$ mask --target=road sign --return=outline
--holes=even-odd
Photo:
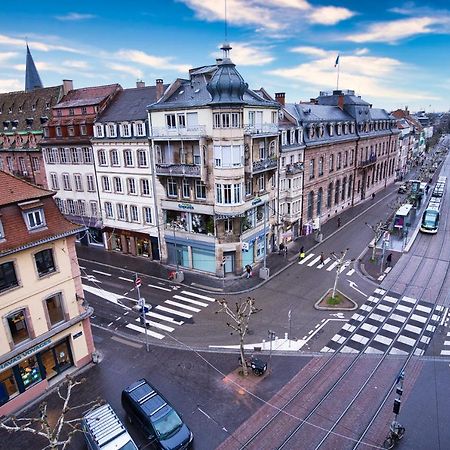
[[[140,298],[138,301],[139,307],[142,308],[145,306],[145,298]]]
[[[135,286],[137,287],[141,287],[142,283],[141,278],[137,277],[135,281]]]

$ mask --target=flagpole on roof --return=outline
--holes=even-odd
[[[338,55],[335,62],[335,67],[337,67],[337,82],[336,89],[339,90],[339,83],[340,67],[339,62],[340,56],[338,53]]]

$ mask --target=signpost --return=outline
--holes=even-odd
[[[135,286],[137,290],[139,311],[141,315],[141,319],[143,322],[145,329],[145,335],[146,351],[149,352],[148,331],[147,326],[146,313],[145,298],[141,298],[140,293],[140,288],[142,284],[142,282],[141,277],[140,279],[136,273],[135,276]]]

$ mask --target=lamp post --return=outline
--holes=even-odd
[[[175,253],[176,271],[178,274],[179,270],[178,258],[177,249],[177,242],[176,238],[175,227],[176,221],[172,221],[172,225],[174,241]]]

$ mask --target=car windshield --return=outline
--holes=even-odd
[[[119,450],[138,450],[135,444],[130,440],[123,446],[118,449]]]
[[[175,410],[171,409],[168,413],[153,422],[154,427],[158,436],[162,439],[166,439],[176,432],[182,425],[182,422]]]

